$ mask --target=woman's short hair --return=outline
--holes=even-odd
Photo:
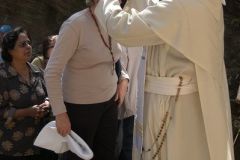
[[[48,49],[53,48],[55,44],[57,36],[58,35],[50,35],[52,36],[48,36],[43,40],[42,45],[42,54],[44,59],[48,59],[49,58],[48,55]]]
[[[3,60],[7,62],[11,62],[12,61],[12,57],[9,51],[13,50],[15,46],[19,36],[22,33],[26,33],[29,39],[31,40],[31,38],[27,31],[22,27],[17,27],[12,31],[11,31],[4,35],[2,42],[2,51],[1,55]]]

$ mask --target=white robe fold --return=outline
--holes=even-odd
[[[208,0],[170,0],[154,1],[149,0],[147,8],[139,12],[135,9],[131,9],[130,14],[122,11],[117,0],[100,0],[98,4],[95,12],[100,22],[115,40],[127,46],[148,46],[147,71],[147,75],[160,76],[170,76],[189,75],[196,79],[198,85],[199,95],[195,95],[199,100],[200,112],[198,116],[201,117],[195,122],[201,127],[200,120],[202,115],[202,122],[204,127],[200,131],[205,133],[206,144],[205,146],[209,152],[203,151],[204,155],[211,160],[234,160],[233,151],[231,117],[224,61],[223,46],[223,36],[224,32],[223,15],[221,1],[217,0],[212,1]],[[152,124],[156,129],[156,122],[147,122],[149,117],[153,113],[149,107],[156,105],[156,99],[160,98],[158,102],[170,104],[170,100],[164,100],[164,96],[152,98],[159,95],[146,94],[145,99],[145,109],[144,118],[146,127]],[[159,157],[168,160],[177,160],[169,156],[171,151],[171,146],[165,145],[166,157]],[[167,140],[171,140],[172,132],[185,123],[177,125],[175,128],[170,129]],[[179,99],[179,102],[184,102],[181,106],[188,105],[189,98],[194,95],[189,95],[186,101]],[[188,65],[177,68],[177,64],[184,60]],[[149,136],[146,135],[148,130],[152,131],[152,127],[145,130],[144,140],[149,140]],[[193,157],[191,158],[183,157],[178,160],[199,160]],[[182,155],[194,154],[189,147],[189,153],[178,153]],[[175,65],[175,70],[169,64],[168,68],[166,65],[171,63]],[[161,46],[165,46],[167,54],[163,54],[164,50]],[[187,131],[191,132],[192,127],[188,126]],[[191,104],[198,106],[197,100]],[[182,112],[176,110],[176,116]],[[189,145],[187,139],[183,145]],[[204,134],[200,136],[204,141]],[[173,56],[171,61],[171,53],[177,57]],[[153,98],[151,105],[149,99]],[[168,63],[164,66],[165,60]],[[186,66],[188,70],[183,70]],[[191,108],[186,108],[186,112]],[[169,56],[169,59],[165,57],[163,56]],[[172,62],[176,59],[176,63]],[[156,111],[156,113],[164,111]],[[150,114],[145,112],[152,112]],[[144,143],[148,145],[146,141]]]

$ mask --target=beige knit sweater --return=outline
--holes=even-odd
[[[111,98],[115,94],[117,86],[117,81],[118,79],[116,74],[112,67],[113,61],[108,48],[103,43],[93,19],[92,18],[88,8],[84,10],[76,13],[64,22],[60,30],[59,36],[56,43],[55,48],[54,48],[45,71],[45,77],[48,93],[53,111],[54,115],[67,112],[63,101],[76,104],[89,104],[105,102]],[[121,50],[117,44],[114,41],[112,44],[115,62],[117,61],[121,55]],[[101,31],[107,43],[108,41],[108,35],[102,30]],[[123,77],[128,77],[124,72]]]

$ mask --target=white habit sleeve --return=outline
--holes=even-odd
[[[117,41],[126,46],[141,46],[156,45],[162,43],[161,39],[157,36],[147,24],[142,20],[141,15],[146,14],[145,10],[144,12],[139,12],[135,9],[131,9],[129,13],[125,11],[122,10],[118,1],[119,0],[100,0],[95,10],[95,14],[103,27],[108,33],[110,35]]]

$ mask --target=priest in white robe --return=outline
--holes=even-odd
[[[141,153],[141,159],[146,160],[234,160],[233,150],[231,118],[229,100],[224,61],[224,43],[223,41],[224,29],[222,5],[226,3],[220,0],[148,0],[146,8],[141,11],[132,8],[130,12],[123,11],[119,5],[118,0],[99,0],[98,4],[95,11],[99,21],[112,37],[112,38],[126,46],[146,46],[147,50],[147,58],[145,84],[145,95],[143,125],[143,145]]]

